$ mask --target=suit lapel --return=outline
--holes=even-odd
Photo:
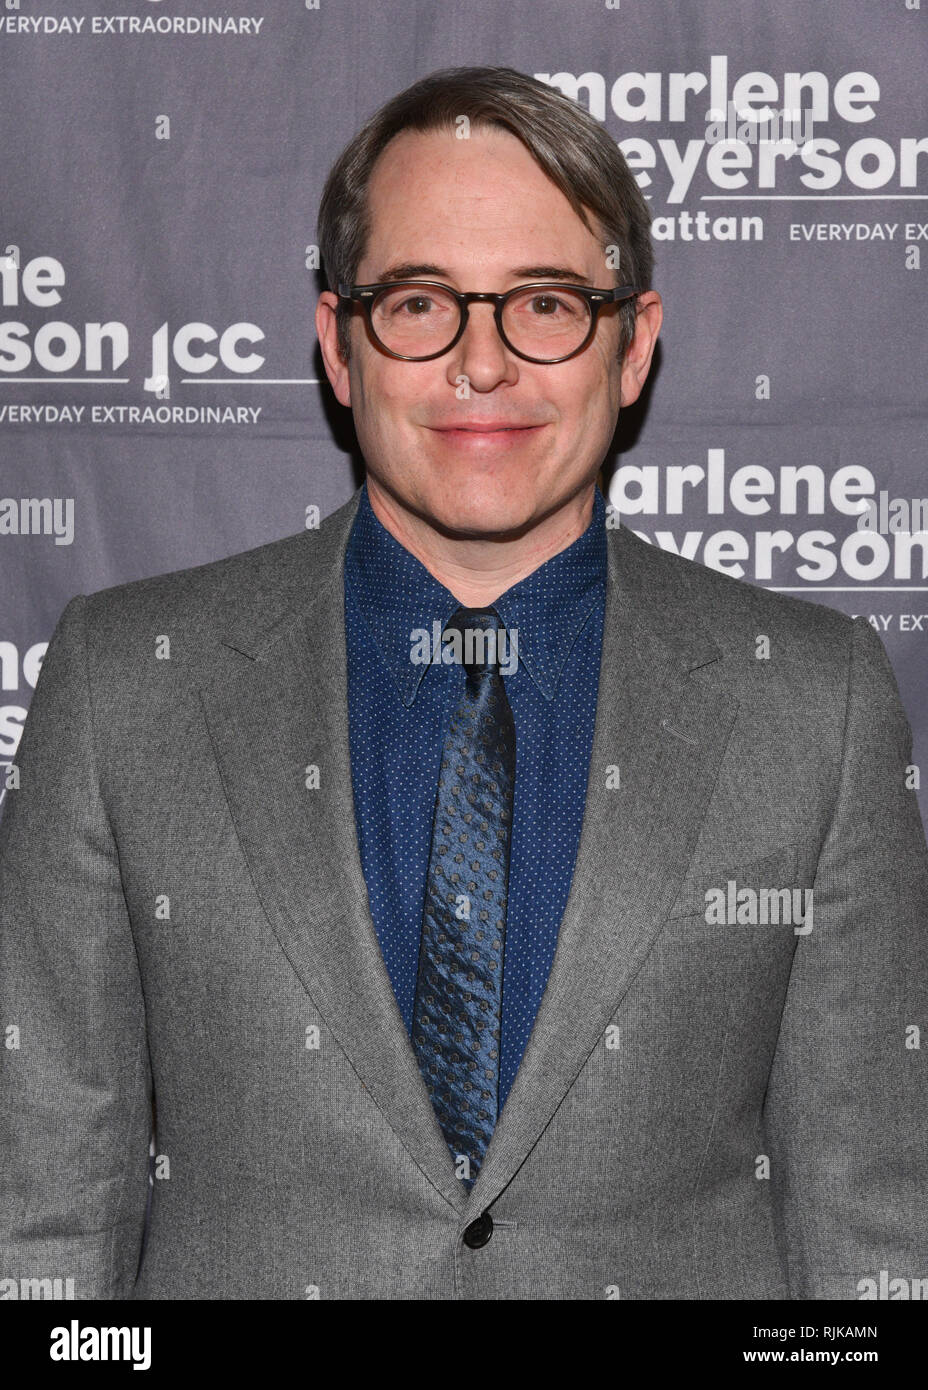
[[[458,1181],[399,1011],[371,917],[357,843],[349,758],[343,580],[344,548],[357,504],[357,494],[314,536],[307,532],[302,550],[302,577],[284,599],[278,591],[256,597],[251,617],[240,617],[227,634],[223,667],[200,693],[228,801],[262,906],[286,956],[376,1104],[422,1171],[453,1207],[463,1211],[467,1195]],[[319,767],[319,788],[306,789],[306,768]]]
[[[667,567],[655,565],[644,542],[623,530],[609,532],[609,567],[598,702],[581,840],[551,973],[530,1040],[470,1198],[474,1211],[485,1210],[512,1178],[557,1108],[624,996],[662,926],[688,866],[738,708],[737,700],[693,674],[722,655],[717,646],[703,633],[681,594],[661,587]],[[619,787],[607,787],[607,769],[618,769]]]
[[[687,868],[736,713],[737,701],[690,674],[721,655],[695,622],[679,595],[659,589],[661,570],[629,531],[610,531],[608,579],[599,696],[581,841],[550,978],[528,1046],[476,1184],[468,1196],[456,1177],[393,992],[371,916],[357,842],[350,768],[343,585],[344,549],[358,503],[358,493],[320,528],[286,542],[287,567],[269,556],[267,575],[250,596],[233,591],[237,612],[225,635],[221,665],[200,692],[223,785],[259,897],[281,947],[371,1096],[422,1172],[459,1213],[483,1210],[502,1192],[537,1140],[619,1004],[659,930]],[[319,788],[306,788],[307,767],[319,767]],[[607,788],[606,768],[618,768],[620,787]]]

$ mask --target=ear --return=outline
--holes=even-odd
[[[336,308],[339,302],[338,296],[332,291],[324,291],[320,294],[315,311],[315,323],[327,376],[337,399],[342,405],[350,408],[350,385],[348,365],[339,353],[336,319]]]
[[[638,297],[636,305],[636,320],[634,336],[625,354],[621,374],[621,403],[623,407],[631,404],[638,398],[648,374],[663,317],[661,296],[655,291],[646,291]]]

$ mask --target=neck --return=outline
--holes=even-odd
[[[589,526],[593,513],[595,480],[553,512],[509,537],[455,537],[439,530],[425,518],[402,505],[368,474],[367,491],[372,510],[385,529],[466,607],[483,608],[492,605],[499,596],[579,538]]]

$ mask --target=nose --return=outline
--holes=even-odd
[[[449,380],[456,386],[461,375],[465,376],[469,384],[477,391],[488,391],[503,382],[511,384],[518,380],[517,359],[507,349],[497,329],[493,303],[478,303],[469,304],[466,327],[449,361]]]

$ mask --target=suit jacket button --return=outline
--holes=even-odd
[[[480,1249],[490,1241],[493,1231],[493,1222],[490,1213],[486,1211],[468,1225],[463,1234],[463,1241],[470,1249]]]

